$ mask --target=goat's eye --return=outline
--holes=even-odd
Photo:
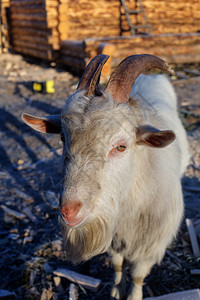
[[[125,151],[126,150],[126,146],[124,145],[120,145],[116,147],[117,150],[121,152]]]
[[[64,144],[65,142],[65,138],[64,133],[61,133],[61,140]]]

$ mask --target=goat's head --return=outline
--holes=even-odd
[[[63,234],[67,241],[67,250],[70,260],[76,262],[88,259],[106,250],[110,246],[120,212],[120,204],[133,176],[134,164],[134,150],[141,145],[156,147],[165,147],[174,140],[175,136],[171,130],[162,131],[142,123],[143,118],[134,99],[129,99],[130,93],[135,80],[145,69],[157,68],[174,73],[165,62],[159,58],[151,55],[141,55],[131,56],[122,61],[111,76],[105,90],[100,87],[99,80],[102,68],[109,56],[103,55],[98,55],[88,65],[81,79],[76,92],[68,99],[60,115],[37,117],[26,114],[22,114],[23,121],[37,131],[60,134],[63,142],[63,174],[60,209],[61,213],[60,220]]]

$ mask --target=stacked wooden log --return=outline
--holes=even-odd
[[[148,19],[152,26],[152,31],[155,33],[179,33],[196,32],[200,30],[200,2],[197,0],[190,0],[186,2],[181,0],[161,1],[144,0],[143,2],[146,10]]]
[[[10,10],[11,12],[11,27],[12,41],[13,49],[18,52],[24,54],[44,59],[51,60],[53,59],[53,50],[59,49],[59,43],[58,20],[58,0],[11,0]]]
[[[103,0],[78,0],[74,1],[66,0],[60,0],[62,5],[59,11],[65,11],[65,15],[60,18],[59,23],[64,18],[65,20],[63,24],[59,26],[63,36],[62,40],[66,39],[75,40],[79,40],[91,37],[106,37],[119,36],[121,32],[121,28],[125,29],[129,28],[127,20],[123,9],[119,0],[101,1]],[[200,4],[199,0],[188,0],[187,3],[182,0],[141,0],[142,4],[145,10],[146,16],[152,30],[152,34],[178,33],[197,32],[200,28]],[[131,20],[133,25],[145,25],[144,15],[141,13],[137,15],[130,15]],[[139,9],[140,7],[137,0],[125,0],[126,5],[129,10]],[[123,35],[130,35],[130,32],[123,32]],[[139,32],[145,32],[145,30],[139,30]]]
[[[122,28],[127,29],[129,28],[126,17],[123,12],[120,1],[116,0],[106,1],[99,0],[93,1],[79,0],[73,1],[65,0],[61,0],[66,9],[66,24],[62,27],[63,33],[67,40],[73,40],[85,41],[86,46],[83,51],[83,47],[78,54],[73,49],[72,44],[66,41],[61,43],[61,55],[60,59],[64,64],[77,66],[81,70],[85,64],[84,62],[93,57],[98,53],[99,45],[107,42],[113,44],[115,48],[113,55],[114,60],[136,53],[150,53],[158,55],[171,62],[185,62],[200,61],[199,50],[199,35],[182,35],[178,33],[195,32],[200,29],[200,4],[198,0],[188,0],[186,4],[183,0],[164,0],[160,1],[156,0],[143,0],[142,3],[144,7],[149,24],[150,23],[153,34],[174,33],[175,35],[154,36],[151,38],[141,36],[135,37],[130,37],[130,32],[123,33],[128,39],[115,38],[110,38],[119,36]],[[131,18],[133,25],[144,25],[145,21],[142,14],[132,15]],[[137,1],[129,0],[125,0],[128,9],[139,9]],[[88,38],[94,38],[94,40],[86,39]],[[78,42],[74,41],[73,45]],[[145,33],[145,30],[140,31]],[[85,54],[85,59],[82,58]]]
[[[113,56],[114,59],[120,59],[134,53],[150,53],[161,56],[171,62],[176,61],[188,62],[191,61],[200,61],[199,55],[200,55],[199,35],[195,33],[200,30],[200,4],[199,0],[188,0],[187,3],[182,0],[142,0],[148,21],[151,26],[153,36],[130,36],[130,32],[124,33],[129,36],[119,37],[121,32],[121,27],[128,29],[127,18],[122,14],[122,9],[120,0],[111,0],[107,1],[99,0],[28,0],[11,0],[10,9],[12,44],[15,51],[28,55],[50,60],[54,59],[55,50],[59,50],[59,62],[76,68],[80,70],[84,69],[87,58],[91,58],[97,53],[101,43],[110,43],[114,45],[115,49]],[[131,16],[132,23],[136,25],[139,24],[145,24],[144,16],[141,12],[140,14]],[[125,0],[128,9],[139,9],[138,1],[134,0]],[[186,34],[190,32],[195,34],[190,35]],[[3,0],[2,1],[7,2],[10,0]],[[165,33],[171,33],[167,36]]]
[[[5,53],[9,47],[9,32],[7,16],[9,7],[10,5],[10,0],[1,0],[1,20],[2,22],[0,26],[1,26],[0,31],[1,29],[1,48]]]
[[[88,37],[97,37],[116,36],[120,35],[120,17],[119,19],[120,1],[118,0],[111,0],[107,1],[97,0],[89,0],[91,1],[84,0],[68,1],[67,1],[68,5],[68,39],[73,40],[79,40],[84,39]]]
[[[144,7],[147,19],[151,26],[151,30],[153,34],[178,33],[184,33],[195,32],[200,31],[200,0],[190,0],[186,1],[180,0],[161,0],[142,0],[143,7]],[[144,19],[141,13],[135,17],[134,15],[130,16],[133,24],[144,24]],[[132,9],[137,8],[136,3],[138,1],[126,0],[127,8]],[[128,24],[124,15],[122,21],[122,26],[128,29]],[[122,35],[126,35],[129,33],[125,33]]]
[[[88,37],[95,37],[118,36],[120,33],[119,15],[120,1],[116,0],[105,1],[99,0],[93,0],[89,1],[85,0],[78,0],[74,1],[64,0],[60,0],[59,11],[60,16],[59,22],[60,22],[59,27],[60,38],[61,42],[60,47],[59,63],[61,63],[74,68],[79,71],[83,70],[86,65],[86,61],[85,46],[84,39]],[[62,12],[63,16],[61,16]]]
[[[61,42],[62,41],[68,39],[69,26],[68,17],[68,0],[58,0],[59,3],[58,8],[58,23],[59,21],[58,29]],[[76,37],[73,38],[76,40]]]
[[[169,34],[159,35],[145,36],[123,37],[110,38],[98,39],[85,39],[85,46],[86,56],[91,58],[98,53],[98,48],[101,43],[109,42],[115,47],[115,51],[113,51],[113,63],[116,64],[122,59],[130,55],[146,53],[159,56],[165,60],[170,63],[189,63],[200,62],[200,33],[187,33],[183,34]],[[95,54],[94,49],[97,49]]]
[[[62,64],[66,65],[75,69],[78,71],[83,71],[86,65],[85,62],[86,55],[85,54],[85,45],[84,41],[73,41],[67,40],[61,42],[60,47],[59,57],[57,61]]]

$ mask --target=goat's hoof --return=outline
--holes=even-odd
[[[114,285],[111,291],[111,295],[110,299],[113,300],[121,300],[125,299],[125,292],[123,288],[119,285],[115,285],[115,287]]]

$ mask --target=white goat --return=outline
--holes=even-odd
[[[60,221],[64,237],[66,241],[66,248],[69,260],[76,262],[83,261],[103,252],[109,250],[112,255],[116,274],[114,285],[111,292],[112,299],[122,299],[126,298],[125,289],[125,278],[123,270],[124,260],[129,263],[133,283],[127,299],[132,300],[142,300],[142,283],[154,264],[160,263],[167,247],[176,235],[183,215],[183,203],[180,179],[187,164],[189,156],[186,135],[177,114],[175,93],[168,79],[163,75],[151,76],[139,75],[146,69],[154,67],[174,73],[165,62],[157,57],[150,55],[131,56],[122,61],[112,75],[104,91],[99,87],[99,80],[102,67],[109,57],[105,55],[98,55],[90,63],[83,74],[76,92],[68,99],[60,116],[36,117],[24,113],[22,118],[28,125],[41,132],[60,133],[63,141],[63,186],[61,196],[61,214]]]

